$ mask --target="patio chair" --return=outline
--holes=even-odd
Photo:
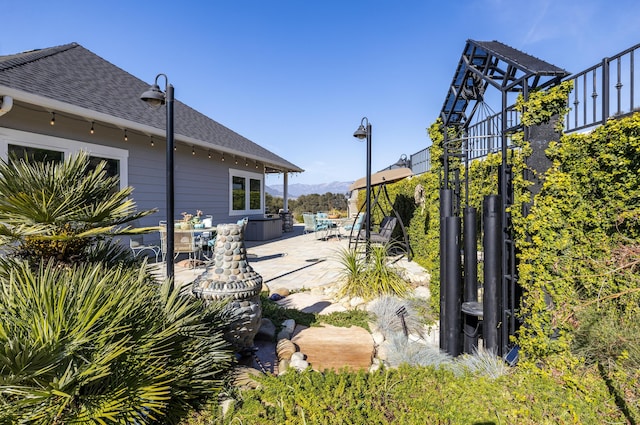
[[[305,213],[303,216],[305,227],[304,233],[308,233],[312,232],[316,235],[316,239],[321,239],[317,237],[317,232],[325,231],[325,237],[327,232],[329,229],[329,224],[325,222],[324,223],[320,223],[317,218],[315,214]]]
[[[174,228],[174,260],[181,254],[188,254],[189,263],[195,270],[196,260],[199,260],[202,249],[200,238],[193,229],[180,229]],[[163,261],[167,261],[166,254],[166,221],[163,225],[161,221],[162,226],[160,232],[163,257]]]
[[[364,220],[365,216],[366,218],[366,213],[359,213],[353,223],[350,223],[343,226],[343,228],[346,232],[350,232],[352,231],[356,233],[361,230]]]
[[[154,253],[155,258],[155,262],[158,262],[161,251],[161,247],[157,245],[152,245],[144,243],[143,235],[131,235],[129,241],[129,245],[135,259],[140,253],[146,251],[150,251]]]
[[[245,217],[237,221],[237,225],[243,226],[243,230],[246,230],[246,227],[248,223],[248,217]]]

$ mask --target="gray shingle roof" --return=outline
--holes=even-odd
[[[100,57],[75,42],[65,45],[10,55],[0,56],[0,85],[56,100],[75,106],[110,115],[122,119],[165,130],[165,113],[149,107],[139,99],[140,94],[149,88],[148,84]],[[182,135],[202,141],[204,146],[223,151],[242,153],[288,171],[301,173],[302,169],[188,106],[176,100],[174,109],[176,141]]]

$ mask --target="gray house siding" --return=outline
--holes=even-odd
[[[50,114],[31,110],[25,105],[17,105],[10,113],[0,117],[0,127],[72,141],[117,148],[128,152],[128,166],[127,171],[128,185],[134,187],[133,196],[139,210],[158,209],[157,213],[141,219],[137,226],[155,226],[166,217],[166,153],[164,140],[154,139],[154,146],[151,146],[151,139],[136,134],[128,135],[128,140],[124,142],[124,130],[94,124],[95,130],[93,136],[88,132],[92,124],[84,120],[58,116],[54,127],[49,124]],[[209,215],[213,215],[213,224],[234,222],[239,218],[229,215],[229,168],[245,169],[244,163],[236,165],[229,159],[223,162],[220,155],[212,155],[209,159],[208,152],[200,148],[194,148],[196,156],[187,145],[179,145],[174,153],[175,193],[175,217],[180,220],[182,212],[195,213],[198,209]],[[159,243],[159,236],[155,234],[145,235],[145,242]],[[249,168],[252,173],[261,171]]]

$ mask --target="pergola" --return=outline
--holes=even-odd
[[[483,41],[467,40],[440,113],[444,126],[444,175],[440,198],[441,224],[440,228],[441,292],[440,304],[441,308],[440,347],[451,355],[461,354],[464,334],[464,350],[468,352],[477,341],[477,331],[474,338],[468,335],[478,329],[477,320],[482,317],[482,331],[485,347],[505,357],[510,349],[509,336],[515,333],[517,325],[515,314],[519,301],[516,267],[511,221],[508,208],[513,202],[511,169],[507,163],[509,135],[524,128],[511,105],[519,93],[527,100],[530,91],[543,89],[558,84],[569,72],[497,41]],[[486,91],[491,88],[497,89],[501,103],[500,112],[491,118],[500,125],[484,127],[486,134],[474,134],[473,138],[484,137],[497,137],[502,158],[499,180],[499,193],[485,200],[485,209],[497,213],[485,218],[485,272],[483,305],[477,304],[476,213],[475,208],[465,205],[462,224],[459,209],[461,187],[459,173],[454,173],[450,180],[449,161],[453,158],[463,158],[468,164],[469,158],[465,143],[468,129],[480,105],[484,104]],[[464,266],[460,254],[460,242],[461,228],[464,232]],[[460,136],[454,140],[447,140],[451,127]],[[461,275],[464,267],[464,283]],[[464,316],[464,332],[462,321]]]

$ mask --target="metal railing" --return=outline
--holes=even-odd
[[[565,133],[569,133],[588,130],[605,123],[607,119],[624,117],[640,110],[640,75],[635,74],[635,65],[636,51],[640,49],[640,43],[609,58],[605,58],[599,63],[583,71],[567,77],[563,81],[573,81],[574,86],[569,98],[569,111],[565,119]],[[501,113],[497,113],[470,125],[467,130],[468,151],[470,160],[481,158],[501,151]],[[411,166],[414,174],[420,174],[431,170],[431,161],[430,146],[411,155]],[[512,106],[507,109],[507,133],[517,128],[520,123],[520,114]]]
[[[638,110],[640,106],[637,91],[640,87],[637,81],[640,77],[635,75],[635,53],[640,47],[640,43],[610,58],[603,58],[601,62],[581,72],[567,77],[564,81],[573,81],[574,87],[569,99],[570,110],[565,121],[565,132],[568,133],[585,130],[603,124],[611,117],[622,117],[630,114]]]

